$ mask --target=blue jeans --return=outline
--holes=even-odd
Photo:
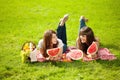
[[[85,26],[86,26],[86,24],[84,19],[81,19],[80,22],[80,29]]]
[[[63,49],[63,53],[65,53],[67,49],[67,45],[65,44],[64,43]]]
[[[80,22],[79,32],[80,32],[80,29],[86,26],[85,20],[83,19],[81,19]],[[79,34],[80,33],[78,33],[78,34]]]
[[[66,29],[66,25],[65,24],[62,26],[58,25],[57,30],[57,37],[62,40],[62,41],[64,44],[63,49],[63,53],[66,51],[67,47],[67,40]]]

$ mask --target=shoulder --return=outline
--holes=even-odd
[[[43,39],[42,39],[38,41],[40,42],[38,43],[43,43]]]
[[[58,42],[62,42],[62,40],[61,39],[57,39]]]
[[[63,44],[62,40],[61,39],[57,39],[58,43],[59,44]]]
[[[38,48],[42,48],[43,43],[43,39],[42,39],[40,40],[39,40],[38,44]]]
[[[61,39],[57,39],[58,43],[58,47],[60,47],[64,45]]]

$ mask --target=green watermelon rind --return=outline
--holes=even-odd
[[[71,51],[69,55],[70,58],[74,60],[79,60],[83,58],[83,52],[83,51],[76,49],[78,50],[71,50]],[[78,58],[74,58],[74,57],[70,55],[72,54],[76,54],[72,52],[74,52],[75,51],[80,51],[78,52],[82,53],[82,56]]]
[[[93,55],[98,51],[98,47],[96,43],[97,42],[93,42],[88,48],[87,50],[87,54]],[[95,45],[96,49],[96,51],[95,51],[91,53],[90,54],[89,50],[93,44]]]

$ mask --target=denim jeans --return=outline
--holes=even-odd
[[[57,30],[57,37],[62,40],[62,41],[64,44],[63,49],[63,53],[66,51],[67,47],[67,40],[66,29],[66,25],[65,24],[62,26],[58,25]]]
[[[78,34],[79,36],[80,29],[86,26],[86,24],[84,20],[85,19],[81,19],[80,21],[80,25]]]
[[[80,29],[85,26],[86,26],[86,24],[84,19],[81,19],[80,22]]]

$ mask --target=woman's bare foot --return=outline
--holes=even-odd
[[[60,19],[60,26],[63,26],[67,20],[68,20],[69,16],[68,14],[65,14],[63,18]]]
[[[80,22],[82,19],[86,22],[88,22],[88,18],[86,18],[83,16],[81,16],[80,18]]]

